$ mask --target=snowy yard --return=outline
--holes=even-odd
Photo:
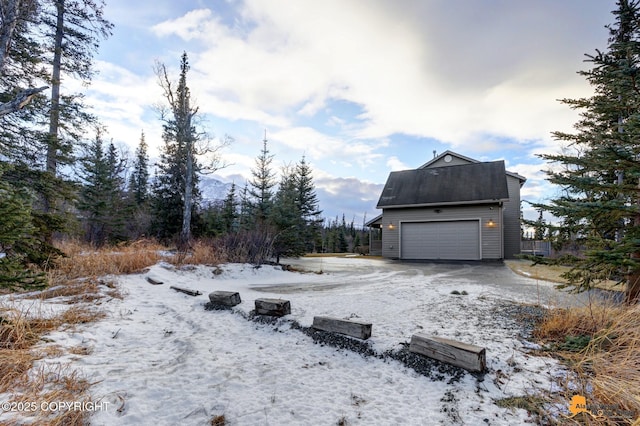
[[[231,264],[220,266],[222,273],[214,275],[214,268],[201,266],[177,269],[167,264],[158,264],[143,274],[116,277],[125,299],[111,299],[101,305],[109,312],[106,319],[68,331],[51,333],[49,344],[87,348],[88,355],[68,354],[45,360],[51,363],[69,363],[91,381],[94,400],[104,402],[91,418],[92,425],[208,425],[214,416],[223,415],[229,425],[356,425],[423,424],[511,425],[532,422],[524,410],[502,409],[493,403],[497,399],[553,390],[562,370],[554,359],[529,355],[520,327],[508,313],[514,302],[553,304],[572,303],[569,297],[554,290],[552,284],[518,276],[502,265],[472,265],[404,264],[364,258],[324,258],[295,260],[309,270],[322,270],[323,274],[282,271],[280,267]],[[402,351],[413,333],[421,332],[486,347],[488,372],[481,376],[450,368],[441,368],[437,374],[423,374],[390,357],[368,356],[316,342],[296,326],[310,327],[314,316],[354,317],[373,323],[373,336],[367,341],[375,355]],[[263,322],[247,319],[256,299],[269,297],[291,300],[291,314],[281,319]],[[209,291],[226,290],[239,291],[243,302],[231,310],[205,310]],[[170,289],[171,285],[197,290],[204,294],[194,297]],[[164,285],[150,285],[147,276],[162,281]],[[56,299],[49,299],[45,304],[61,303]],[[450,294],[454,289],[467,295]],[[35,303],[18,300],[13,303]]]

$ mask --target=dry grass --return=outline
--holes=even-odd
[[[611,323],[606,327],[602,328],[598,334],[592,339],[584,352],[584,357],[578,366],[581,371],[592,372],[593,376],[592,380],[594,396],[605,404],[619,406],[640,416],[640,306],[633,306],[621,308],[612,312]]]
[[[631,424],[640,416],[640,306],[619,306],[603,303],[594,303],[589,306],[576,308],[551,310],[534,332],[534,336],[546,343],[553,353],[566,361],[571,371],[562,384],[566,390],[561,397],[567,406],[573,395],[578,394],[585,396],[594,416],[586,413],[580,414],[580,418],[594,425]],[[603,409],[603,413],[597,416],[598,409]]]
[[[55,260],[55,267],[50,273],[49,277],[51,285],[61,281],[83,278],[94,278],[103,276],[136,273],[140,272],[163,259],[162,252],[167,248],[151,240],[141,240],[130,244],[104,248],[96,250],[75,241],[64,241],[56,244],[59,249],[65,253],[67,257]]]
[[[549,310],[545,318],[534,331],[534,337],[549,342],[553,342],[557,343],[565,340],[566,336],[595,336],[610,324],[613,316],[623,308],[606,303],[593,303],[586,306],[567,308],[558,308]]]
[[[51,362],[37,362],[47,358],[51,359],[67,354],[81,356],[89,354],[93,348],[84,346],[64,348],[54,344],[41,344],[48,341],[46,334],[54,330],[71,328],[98,320],[106,314],[98,308],[105,298],[123,298],[116,283],[99,277],[139,272],[165,258],[163,254],[166,248],[151,241],[142,241],[127,245],[96,250],[83,244],[66,241],[57,245],[67,256],[55,260],[54,267],[47,272],[50,287],[45,290],[22,295],[22,299],[41,300],[41,304],[35,303],[29,308],[7,302],[0,304],[0,392],[13,395],[10,402],[34,402],[41,403],[61,401],[86,403],[91,401],[89,392],[90,384],[67,365]],[[86,425],[90,412],[85,410],[65,410],[49,411],[39,409],[32,413],[20,412],[34,424],[43,425]],[[42,311],[46,301],[56,298],[56,302],[70,304],[69,308],[57,313]],[[197,246],[195,252],[197,259],[206,259],[205,249]],[[21,424],[26,418],[5,419],[3,424]]]
[[[34,410],[20,412],[24,415],[33,418],[34,424],[43,425],[86,425],[89,411],[80,409],[70,409],[58,406],[60,402],[67,403],[78,403],[86,404],[92,401],[89,392],[91,384],[86,380],[75,370],[71,370],[68,365],[48,365],[44,364],[39,367],[30,380],[21,386],[20,393],[16,393],[9,401],[18,403],[29,404]],[[18,420],[15,424],[21,424]]]
[[[216,247],[215,243],[210,240],[198,240],[193,243],[188,252],[178,252],[168,259],[169,262],[178,265],[190,264],[199,265],[217,265],[225,261],[224,257]]]
[[[133,243],[120,245],[115,247],[105,247],[96,249],[76,241],[65,241],[55,244],[66,256],[55,261],[55,267],[49,271],[49,283],[55,285],[66,281],[101,277],[112,275],[139,273],[162,260],[177,265],[193,264],[206,265],[216,265],[224,262],[224,257],[216,247],[213,241],[203,240],[194,241],[188,251],[179,252],[171,249],[152,240],[141,240]]]
[[[61,356],[64,352],[62,348],[54,345],[37,348],[37,343],[41,341],[42,335],[62,325],[72,326],[98,318],[101,314],[85,307],[73,307],[61,314],[50,319],[30,318],[17,309],[2,309],[6,317],[0,329],[2,347],[0,351],[0,393],[9,393],[13,396],[8,402],[34,403],[35,411],[21,411],[21,415],[34,417],[34,424],[45,425],[83,425],[87,423],[88,411],[78,410],[42,410],[42,403],[57,402],[86,402],[91,401],[89,393],[90,384],[75,370],[70,370],[68,365],[42,363],[34,372],[34,367],[40,358]],[[70,353],[84,354],[91,349],[71,348]],[[15,419],[14,424],[22,424],[21,419]]]

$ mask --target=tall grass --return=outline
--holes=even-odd
[[[34,370],[37,361],[49,355],[60,355],[60,349],[53,350],[49,347],[43,347],[39,345],[46,333],[62,327],[72,327],[102,318],[105,314],[88,304],[77,304],[60,313],[53,315],[34,309],[27,309],[10,305],[5,302],[0,305],[0,393],[10,393],[12,396],[8,402],[34,402],[38,403],[54,401],[82,402],[90,401],[89,384],[78,372],[64,365],[43,363]],[[22,414],[36,417],[34,424],[63,425],[85,425],[89,413],[78,411],[44,412],[40,409],[30,413],[25,412]],[[19,419],[13,423],[22,424]]]
[[[545,319],[539,324],[534,332],[534,336],[546,343],[553,353],[565,361],[573,373],[567,376],[565,386],[564,402],[568,404],[574,394],[579,393],[586,397],[596,416],[581,414],[581,419],[591,424],[600,425],[639,424],[640,412],[640,306],[616,305],[603,302],[595,302],[586,306],[551,310]],[[599,408],[604,408],[602,415],[596,415]]]
[[[49,278],[51,283],[55,283],[64,280],[111,275],[127,274],[140,272],[146,268],[151,266],[163,259],[163,253],[167,248],[152,240],[141,240],[130,244],[95,249],[85,244],[74,241],[65,241],[55,244],[67,257],[56,259],[54,268],[50,272]]]
[[[610,323],[599,331],[590,342],[584,352],[584,356],[578,366],[581,371],[592,372],[593,395],[608,406],[618,406],[634,413],[640,419],[640,306],[631,306],[618,309],[613,311]]]

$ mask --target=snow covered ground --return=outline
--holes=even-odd
[[[553,288],[553,284],[518,276],[502,265],[469,265],[403,264],[364,258],[299,259],[296,263],[312,270],[323,270],[323,274],[282,271],[280,267],[235,264],[221,265],[218,275],[213,267],[175,268],[167,264],[157,264],[144,274],[115,277],[125,297],[102,302],[108,318],[70,331],[57,331],[47,336],[51,343],[65,347],[86,346],[88,355],[65,354],[42,362],[69,363],[91,382],[93,398],[104,403],[91,417],[92,425],[208,425],[214,416],[223,415],[228,425],[454,425],[512,425],[533,422],[524,410],[503,409],[494,404],[495,399],[553,390],[561,368],[554,359],[530,355],[518,324],[506,313],[513,302],[573,303]],[[373,323],[373,335],[367,342],[376,354],[402,351],[412,334],[419,332],[450,338],[487,348],[488,373],[482,376],[444,368],[440,374],[423,374],[393,358],[372,356],[315,342],[297,326],[309,327],[315,315],[358,318]],[[291,301],[291,314],[281,319],[262,322],[248,319],[256,298],[283,298]],[[231,310],[205,310],[209,292],[216,290],[239,291],[243,302]],[[194,297],[169,289],[172,285],[201,291],[202,295]],[[162,286],[149,284],[147,276],[163,282]],[[55,304],[63,301],[50,298],[44,304]],[[465,295],[450,294],[454,290],[469,293]]]

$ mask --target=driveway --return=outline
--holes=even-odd
[[[556,289],[556,283],[524,277],[515,273],[501,262],[458,262],[452,263],[406,262],[360,256],[348,257],[307,257],[295,259],[285,259],[281,262],[306,271],[326,274],[325,280],[312,283],[273,285],[266,286],[264,290],[287,293],[343,287],[364,286],[370,287],[400,285],[406,281],[423,280],[425,287],[432,287],[440,292],[446,289],[471,292],[481,291],[482,296],[516,302],[540,304],[550,306],[573,306],[587,304],[590,297],[586,294],[572,294],[565,291]]]

